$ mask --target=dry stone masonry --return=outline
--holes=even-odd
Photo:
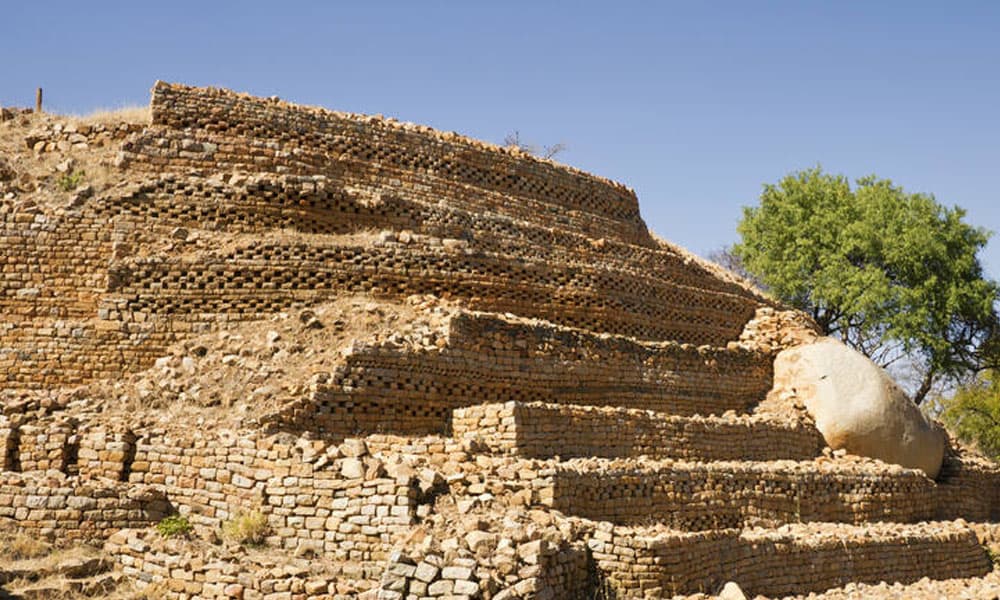
[[[861,588],[876,596],[929,597],[963,580],[969,589],[1000,591],[987,547],[998,543],[1000,468],[951,442],[938,476],[829,447],[798,394],[774,386],[777,353],[814,342],[821,333],[810,319],[647,231],[634,192],[619,184],[523,153],[392,119],[335,112],[220,90],[157,82],[146,122],[89,122],[8,110],[0,118],[0,257],[0,378],[0,533],[96,546],[123,579],[149,597],[263,600],[522,600],[666,598],[742,592],[767,598],[823,592],[836,599]],[[14,580],[0,563],[0,587]]]

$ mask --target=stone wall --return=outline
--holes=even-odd
[[[109,271],[108,299],[101,307],[112,321],[169,316],[174,321],[212,322],[208,315],[224,313],[234,320],[261,319],[265,315],[334,298],[339,295],[364,293],[390,298],[429,294],[465,301],[470,308],[540,318],[564,325],[652,340],[676,340],[690,343],[723,345],[737,336],[754,312],[755,302],[747,297],[720,293],[709,294],[669,282],[614,272],[594,264],[575,266],[526,262],[499,255],[452,249],[441,240],[413,238],[409,244],[368,244],[347,239],[321,238],[304,240],[259,240],[230,251],[203,254],[187,259],[161,256],[116,262]]]
[[[8,257],[0,287],[0,306],[7,317],[0,327],[0,377],[9,388],[30,389],[80,384],[145,368],[172,342],[234,320],[258,320],[278,312],[360,291],[393,299],[416,293],[454,298],[475,309],[529,315],[569,326],[634,336],[722,346],[736,339],[756,308],[770,301],[716,275],[680,251],[651,241],[639,216],[635,195],[618,184],[518,153],[418,127],[288,105],[224,92],[160,84],[154,92],[153,126],[57,124],[29,133],[24,142],[38,152],[77,152],[114,143],[129,134],[119,185],[50,198],[44,207],[27,198],[0,206],[0,256]],[[186,228],[225,242],[196,250],[187,243]],[[379,230],[378,238],[350,243],[337,235],[370,235]]]
[[[615,458],[644,455],[653,458],[673,458],[699,461],[730,460],[762,461],[783,459],[806,460],[819,456],[823,441],[816,429],[791,418],[786,420],[748,415],[700,416],[683,417],[647,410],[559,404],[508,402],[501,404],[483,404],[455,410],[452,422],[453,435],[494,453],[513,454],[530,458],[561,458],[590,457]]]
[[[762,303],[770,302],[764,297],[716,276],[696,261],[665,244],[652,247],[630,244],[611,238],[594,238],[562,228],[515,220],[498,213],[477,211],[469,207],[423,203],[388,193],[345,187],[324,176],[220,175],[205,178],[169,174],[130,185],[113,195],[87,201],[86,211],[121,222],[130,221],[139,226],[134,235],[141,237],[149,226],[168,234],[176,227],[240,234],[261,234],[273,230],[332,235],[374,231],[382,232],[383,242],[401,242],[400,234],[437,238],[457,248],[502,255],[523,260],[565,265],[585,265],[600,262],[602,267],[643,279],[656,279],[691,288],[753,298]]]
[[[923,578],[942,579],[982,576],[993,567],[972,530],[958,523],[940,522],[903,527],[868,524],[860,527],[795,525],[776,530],[721,530],[687,533],[601,525],[589,544],[595,560],[624,599],[717,591],[725,581],[736,581],[749,596],[763,595],[775,597],[819,591],[853,582],[878,582],[891,572],[895,581],[910,582]]]
[[[393,339],[377,343],[356,342],[344,355],[343,362],[330,376],[315,381],[309,397],[295,402],[265,421],[283,429],[308,430],[334,438],[356,431],[389,431],[403,433],[439,433],[445,431],[453,409],[488,402],[533,401],[649,408],[675,414],[721,414],[729,410],[746,412],[766,394],[771,385],[771,359],[762,353],[673,343],[641,343],[624,337],[601,335],[539,322],[479,313],[457,312],[449,319],[444,336],[426,340]]]
[[[345,564],[345,574],[360,577],[378,576],[378,564],[386,559],[394,541],[411,529],[421,496],[416,477],[404,474],[397,476],[388,473],[381,461],[367,453],[364,445],[346,441],[341,447],[303,441],[297,445],[280,444],[273,436],[260,436],[248,431],[238,432],[219,431],[208,434],[171,435],[155,433],[138,438],[129,477],[130,483],[160,485],[195,525],[215,529],[238,513],[259,512],[267,517],[270,530],[268,544],[292,552],[311,552]]]
[[[400,124],[390,120],[287,104],[221,90],[157,83],[153,88],[152,115],[154,127],[126,147],[125,156],[135,168],[181,171],[189,169],[324,175],[355,187],[390,190],[431,204],[443,201],[537,222],[561,221],[562,226],[601,236],[613,234],[629,241],[651,243],[632,191],[619,184],[527,155],[424,127]]]
[[[260,600],[324,600],[356,597],[349,586],[340,582],[337,574],[315,570],[308,560],[275,560],[258,553],[224,553],[217,547],[197,540],[179,539],[164,539],[154,531],[124,529],[111,536],[104,545],[104,550],[115,559],[125,575],[133,579],[149,596],[174,600],[190,598]]]
[[[12,519],[15,528],[37,535],[55,536],[62,540],[90,540],[106,537],[123,528],[141,528],[153,525],[172,512],[174,508],[161,491],[143,486],[134,486],[106,481],[84,482],[77,478],[52,475],[10,473],[0,473],[0,518]]]
[[[479,556],[453,557],[450,561],[440,554],[429,553],[416,560],[399,552],[393,553],[387,565],[378,589],[378,599],[401,600],[405,598],[480,598],[487,591],[494,600],[513,600],[519,598],[547,598],[551,600],[577,600],[590,597],[594,587],[594,569],[584,542],[565,543],[539,539],[517,545],[506,545],[489,554],[483,549],[494,545],[496,535],[478,531],[469,533],[469,538],[479,541]]]
[[[939,500],[936,519],[956,519],[961,518],[971,521],[993,521],[1000,520],[1000,468],[992,461],[981,458],[946,455],[937,482]]]
[[[687,463],[676,461],[617,461],[574,459],[555,464],[549,489],[540,491],[542,500],[553,509],[595,520],[626,524],[661,522],[686,531],[751,526],[777,526],[788,523],[820,521],[850,523],[870,521],[914,522],[933,518],[937,505],[935,484],[920,472],[884,465],[875,468],[814,461],[797,463],[792,461]]]

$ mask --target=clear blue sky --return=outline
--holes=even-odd
[[[969,222],[1000,232],[997,174],[1000,168],[1000,2],[842,1],[564,2],[522,1],[460,2],[211,2],[116,2],[6,2],[0,10],[0,104],[31,105],[35,86],[43,85],[50,110],[83,113],[97,108],[148,103],[148,91],[155,79],[219,86],[342,110],[389,115],[498,143],[515,128],[524,139],[540,144],[567,143],[562,161],[623,182],[637,190],[645,220],[659,234],[702,254],[733,241],[742,206],[756,203],[761,184],[817,163],[853,178],[874,172],[911,190],[933,193],[943,204],[966,207]],[[1000,279],[1000,237],[982,254],[990,276]]]

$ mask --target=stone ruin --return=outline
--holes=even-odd
[[[953,446],[936,481],[917,470],[831,450],[801,405],[772,393],[774,356],[817,335],[806,316],[787,309],[713,265],[652,236],[641,219],[636,194],[619,184],[523,153],[391,119],[333,112],[215,89],[156,83],[147,124],[37,126],[20,138],[29,158],[9,165],[15,182],[29,161],[101,154],[110,174],[106,182],[71,190],[7,193],[3,205],[1,303],[0,530],[98,546],[119,575],[154,598],[458,600],[662,598],[722,593],[782,597],[826,592],[824,597],[940,597],[949,581],[974,596],[1000,588],[988,551],[1000,507],[1000,469]],[[259,544],[240,544],[222,534],[226,525],[249,515],[264,519]],[[194,528],[187,536],[164,537],[155,527],[168,515],[179,515]]]

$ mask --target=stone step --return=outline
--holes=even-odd
[[[163,254],[111,262],[107,293],[102,295],[99,314],[110,316],[140,313],[151,322],[167,316],[172,322],[187,322],[199,328],[218,326],[220,312],[230,321],[259,320],[272,313],[338,298],[348,292],[400,299],[416,294],[452,297],[477,310],[524,315],[583,329],[651,341],[672,340],[699,345],[723,346],[738,339],[745,324],[753,318],[760,303],[750,295],[681,285],[667,279],[638,277],[632,273],[609,269],[599,262],[578,266],[528,262],[501,254],[455,252],[443,247],[440,240],[414,240],[408,245],[377,245],[349,238],[314,236],[292,242],[274,237],[243,242],[236,248],[187,255]]]
[[[499,314],[456,310],[443,319],[438,337],[431,343],[418,340],[359,342],[344,351],[342,363],[306,397],[261,420],[290,431],[311,430],[331,437],[361,431],[412,434],[444,433],[454,409],[485,403],[538,402],[650,409],[678,415],[748,413],[772,387],[771,356],[758,351],[664,342],[641,342],[625,336],[604,335],[538,320]]]
[[[853,457],[834,459],[821,457],[811,461],[728,462],[697,462],[620,459],[575,459],[550,463],[550,468],[542,470],[544,482],[536,489],[539,502],[567,514],[620,524],[662,523],[678,529],[696,531],[757,525],[774,526],[787,523],[810,522],[861,523],[875,521],[915,522],[934,518],[938,501],[936,485],[920,471]]]
[[[825,442],[816,428],[797,419],[758,415],[687,416],[673,415],[648,410],[534,402],[507,402],[473,406],[454,410],[452,420],[453,436],[482,451],[539,459],[596,457],[615,458],[646,456],[657,459],[671,458],[698,461],[738,460],[763,461],[786,459],[809,460],[818,456]]]
[[[660,527],[624,527],[602,524],[589,543],[594,559],[608,586],[623,592],[622,598],[660,597],[679,594],[716,593],[726,581],[735,581],[750,598],[757,595],[772,596],[818,592],[850,583],[913,582],[922,578],[941,579],[982,576],[990,572],[992,564],[973,532],[961,520],[902,525],[885,523],[860,526],[829,523],[793,524],[774,529],[732,529],[701,532],[682,532]]]

